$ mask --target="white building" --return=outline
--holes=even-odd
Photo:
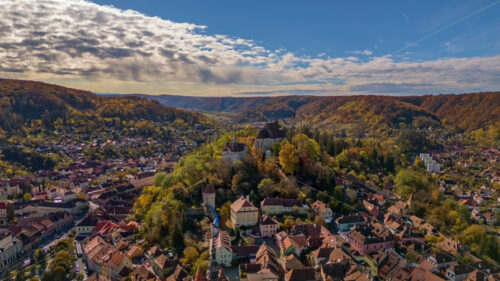
[[[329,222],[331,221],[333,216],[333,212],[329,206],[325,203],[319,200],[318,200],[312,204],[312,208],[324,219]]]
[[[270,217],[266,215],[264,215],[261,219],[259,226],[260,230],[260,233],[261,237],[273,237],[277,232],[280,227],[280,225],[277,221]]]
[[[22,244],[20,240],[13,235],[10,234],[3,237],[0,241],[0,273],[8,266],[17,261],[20,256],[22,248]]]
[[[219,265],[223,264],[228,267],[230,267],[232,262],[233,255],[230,238],[229,232],[220,230],[219,229],[210,241],[210,251],[211,255]]]
[[[242,196],[242,197],[236,200],[231,206],[231,222],[234,227],[247,226],[252,226],[257,225],[258,221],[258,209],[246,198]]]
[[[440,171],[440,164],[439,164],[434,160],[430,154],[426,153],[420,153],[419,157],[424,163],[424,165],[429,173],[439,173]]]

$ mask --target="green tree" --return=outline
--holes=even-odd
[[[23,200],[26,202],[31,201],[32,198],[30,193],[25,193],[23,196]]]
[[[429,199],[432,195],[432,190],[435,189],[435,184],[430,174],[424,170],[416,167],[410,167],[406,169],[401,169],[398,173],[394,181],[395,182],[396,192],[399,195],[406,201],[412,193],[414,197],[418,199]],[[418,193],[419,196],[415,196]]]
[[[8,203],[7,202],[7,207],[6,212],[7,218],[9,222],[13,222],[14,218],[14,208],[12,204]]]
[[[276,185],[272,179],[266,178],[262,180],[257,187],[259,191],[263,196],[268,197],[272,197],[276,191]]]
[[[191,247],[187,247],[183,250],[184,258],[183,263],[186,264],[190,265],[191,264],[197,260],[199,256],[199,253],[197,249],[193,247],[189,246]]]
[[[309,138],[307,135],[303,134],[297,134],[297,135],[293,137],[292,142],[296,145],[298,150],[301,151],[307,151],[307,152],[311,158],[312,159],[317,159],[320,153],[320,147],[318,143],[314,140]]]

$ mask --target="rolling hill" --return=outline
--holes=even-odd
[[[52,122],[58,119],[67,120],[77,118],[81,121],[108,118],[119,118],[123,120],[140,120],[173,122],[177,119],[181,119],[189,124],[203,122],[207,119],[200,114],[163,105],[156,101],[138,97],[103,97],[87,91],[78,90],[40,82],[6,79],[0,79],[0,129],[7,132],[15,132],[33,120],[42,120],[46,122]]]
[[[404,126],[422,127],[427,126],[441,126],[468,131],[500,123],[500,92],[434,95],[400,97],[394,96],[342,96],[328,97],[306,96],[262,97],[243,97],[237,98],[215,97],[194,97],[165,95],[159,96],[140,95],[144,97],[156,100],[163,104],[187,109],[204,111],[231,112],[236,115],[235,121],[243,123],[294,117],[296,122],[318,128],[333,130],[341,130],[363,132],[385,132],[398,129]]]

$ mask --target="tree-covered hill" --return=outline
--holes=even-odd
[[[256,97],[194,97],[163,95],[159,96],[137,95],[158,101],[162,104],[194,110],[224,112],[229,112],[236,114],[235,121],[243,123],[295,117],[295,122],[326,130],[346,132],[353,135],[377,135],[381,132],[388,133],[396,133],[402,128],[442,127],[470,131],[499,125],[500,119],[500,92],[490,92],[486,93],[453,94],[395,97],[393,96],[340,96],[330,97],[308,96]]]
[[[103,97],[87,91],[78,90],[40,82],[5,79],[0,79],[0,129],[8,133],[17,132],[33,120],[40,120],[48,125],[58,120],[69,123],[75,118],[84,121],[90,121],[102,118],[118,118],[122,120],[132,120],[163,121],[172,122],[176,120],[181,120],[188,124],[203,123],[207,120],[202,115],[184,110],[162,105],[159,102],[137,97]]]
[[[405,128],[443,127],[468,131],[497,126],[500,121],[500,92],[469,94],[401,97],[385,96],[349,96],[327,97],[282,97],[270,99],[259,105],[238,115],[238,121],[243,122],[264,121],[269,119],[295,117],[295,122],[322,129],[333,131],[343,131],[356,135],[378,135]]]

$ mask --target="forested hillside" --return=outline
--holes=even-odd
[[[102,97],[87,91],[77,90],[39,82],[16,80],[0,79],[0,129],[8,133],[12,133],[20,130],[34,120],[41,120],[44,125],[49,126],[57,120],[78,127],[78,124],[95,122],[99,119],[110,118],[117,118],[125,120],[170,121],[181,120],[189,124],[204,122],[205,118],[199,114],[162,105],[159,102],[137,97]]]
[[[416,128],[431,127],[444,127],[469,131],[495,126],[500,120],[500,92],[483,93],[434,95],[400,97],[390,96],[341,96],[329,97],[307,96],[261,97],[228,98],[224,97],[195,97],[163,95],[159,96],[139,95],[146,98],[156,100],[166,105],[195,110],[223,112],[231,112],[236,114],[235,120],[242,123],[296,117],[294,122],[311,125],[317,128],[333,130],[360,135],[366,134],[373,135],[382,132],[387,133],[407,127]]]
[[[240,113],[237,118],[240,122],[264,121],[269,119],[295,117],[294,122],[305,124],[317,128],[340,131],[357,135],[367,134],[372,135],[378,135],[405,128],[444,127],[469,131],[496,126],[500,121],[500,92],[493,92],[489,93],[480,93],[453,95],[398,97],[386,96],[350,96],[328,97],[279,97],[271,99],[250,110]]]
[[[401,98],[401,100],[412,103],[436,115],[445,125],[449,125],[466,130],[472,130],[498,123],[500,118],[500,92],[489,92],[487,93],[461,94],[459,95],[445,95],[429,96],[406,98]]]
[[[109,94],[101,94],[104,96],[116,97],[117,96],[132,96],[143,97],[160,102],[161,104],[179,108],[201,111],[231,112],[242,112],[251,109],[268,100],[272,97],[203,97],[187,96],[165,95],[153,95],[133,94],[129,95]]]

